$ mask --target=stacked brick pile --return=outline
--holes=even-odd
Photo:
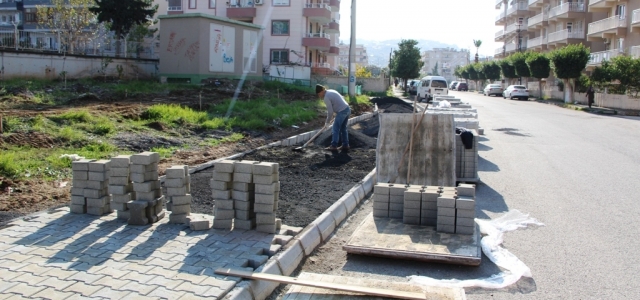
[[[373,199],[373,217],[389,218],[389,211],[390,189],[389,184],[379,183],[374,186]]]
[[[129,212],[128,203],[134,199],[135,199],[135,194],[133,191],[133,186],[130,177],[130,155],[121,155],[115,157],[110,160],[110,173],[108,190],[111,195],[112,204],[112,209],[117,210],[117,219],[128,220],[129,218]]]
[[[111,212],[110,201],[110,197],[108,191],[109,177],[108,179],[109,161],[105,160],[96,160],[80,159],[72,163],[73,178],[72,183],[72,193],[70,209],[71,213],[85,213],[100,216]]]
[[[276,214],[279,196],[280,187],[279,176],[279,163],[260,162],[253,165],[253,181],[255,185],[255,199],[254,210],[256,217],[256,230],[260,232],[275,233],[279,225],[277,221]]]
[[[169,215],[169,222],[175,224],[186,224],[188,216],[191,214],[191,207],[192,197],[190,193],[190,175],[188,171],[188,166],[184,165],[174,166],[166,169],[165,174],[166,176],[164,184],[166,188],[166,201],[171,204],[171,212]]]
[[[86,199],[84,195],[84,189],[87,184],[86,183],[88,179],[89,166],[88,163],[94,160],[91,160],[82,158],[72,162],[72,171],[73,177],[72,181],[71,196],[70,210],[72,213],[85,214],[87,209],[86,204]]]
[[[478,177],[477,173],[478,167],[478,136],[475,130],[471,131],[474,137],[471,149],[466,149],[462,141],[461,135],[457,134],[455,138],[456,144],[456,174],[457,178],[474,179]]]
[[[396,219],[403,219],[404,205],[404,194],[409,186],[405,185],[399,185],[389,185],[389,218]]]
[[[420,224],[426,226],[437,226],[437,200],[440,195],[440,191],[439,187],[433,186],[427,186],[422,189],[421,195],[421,219]]]
[[[255,186],[253,182],[253,165],[258,162],[252,161],[234,161],[234,168],[233,181],[232,188],[233,188],[231,197],[234,202],[235,217],[234,224],[234,228],[249,230],[254,228],[256,223],[256,218],[255,213],[253,210],[255,203]]]
[[[451,233],[455,233],[455,208],[456,200],[455,189],[452,193],[450,190],[443,190],[439,197],[437,199],[437,222],[436,229],[438,232]]]
[[[457,234],[475,234],[475,185],[467,184],[461,184],[455,189],[457,190],[456,209],[456,230],[455,228]]]
[[[149,223],[154,223],[160,220],[164,217],[165,213],[163,209],[164,203],[164,196],[162,195],[161,184],[158,178],[158,170],[159,154],[154,152],[145,152],[131,156],[130,172],[130,176],[133,183],[133,189],[135,193],[135,201],[130,202],[128,206],[130,213],[128,223],[132,225],[145,225]]]
[[[234,212],[234,202],[231,198],[231,192],[234,170],[234,161],[228,160],[222,160],[224,161],[215,162],[214,167],[213,176],[210,182],[210,186],[212,189],[212,193],[215,204],[214,211],[213,228],[220,229],[231,229],[233,224]]]

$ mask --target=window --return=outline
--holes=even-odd
[[[273,0],[273,6],[290,6],[290,0]]]
[[[168,3],[168,10],[171,11],[182,11],[182,0],[169,0]]]
[[[288,64],[289,62],[289,50],[287,49],[279,49],[275,50],[271,50],[271,63],[274,64]]]
[[[209,0],[209,8],[215,8],[216,6],[216,0]]]
[[[447,86],[445,81],[439,80],[433,80],[431,83],[431,87],[434,88],[446,88]]]
[[[36,18],[36,14],[34,13],[26,13],[24,14],[25,18],[25,22],[29,22],[29,23],[33,22],[37,22]]]
[[[615,14],[617,15],[620,20],[624,20],[625,18],[625,5],[617,5]]]
[[[574,24],[570,22],[565,26],[567,26],[567,30],[568,32],[572,32],[573,25]]]
[[[289,35],[289,21],[287,20],[276,20],[272,21],[272,35]]]
[[[189,9],[196,9],[197,7],[196,1],[198,0],[189,0]]]

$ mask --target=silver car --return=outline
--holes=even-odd
[[[499,84],[489,84],[484,88],[483,93],[483,95],[488,96],[495,95],[497,96],[502,95],[503,91],[503,89],[501,85]]]
[[[525,86],[521,85],[511,85],[501,94],[503,94],[503,98],[507,98],[512,99],[516,98],[519,99],[528,100],[529,96],[529,93]]]

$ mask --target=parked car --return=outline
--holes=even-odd
[[[458,81],[455,81],[451,82],[451,83],[449,87],[450,90],[455,90],[457,85],[460,82]]]
[[[420,83],[420,80],[410,80],[408,83],[408,88],[407,90],[410,95],[416,95],[417,91],[418,84]]]
[[[504,91],[501,85],[499,84],[489,84],[484,88],[483,93],[484,96],[489,96],[493,95],[500,96]]]
[[[455,90],[460,91],[468,91],[468,87],[467,83],[461,82],[459,83],[458,83],[455,89]]]
[[[525,86],[521,85],[510,85],[503,93],[503,98],[507,98],[512,99],[516,98],[526,100],[528,100],[529,96],[529,93]]]
[[[445,78],[440,76],[427,76],[422,78],[419,82],[417,91],[417,95],[418,101],[422,101],[424,98],[427,102],[432,100],[434,95],[448,95],[448,87],[447,82]]]

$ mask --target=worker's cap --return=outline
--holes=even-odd
[[[316,87],[316,94],[318,94],[324,90],[325,90],[325,87],[319,84],[317,84]]]

